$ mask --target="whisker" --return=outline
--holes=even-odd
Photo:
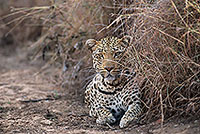
[[[133,77],[135,74],[136,73],[130,74],[121,73],[121,75],[128,76],[129,77]]]
[[[95,76],[97,74],[95,74],[88,76],[81,84],[84,86],[80,89],[83,90],[86,88],[86,87],[92,80]],[[85,84],[85,82],[86,82],[86,83]]]

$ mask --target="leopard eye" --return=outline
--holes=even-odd
[[[104,59],[104,56],[101,52],[100,57],[102,59]]]
[[[101,53],[97,53],[99,54],[96,54],[96,58],[101,59],[105,58],[103,57],[105,56]]]

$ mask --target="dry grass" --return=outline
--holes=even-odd
[[[71,0],[64,2],[61,0],[49,0],[49,4],[45,6],[29,7],[18,8],[13,6],[10,14],[3,17],[2,19],[8,18],[13,16],[17,16],[16,18],[6,24],[8,25],[13,24],[12,29],[7,33],[9,34],[11,32],[23,23],[30,27],[42,27],[41,37],[34,43],[28,47],[30,51],[34,52],[31,57],[32,60],[36,60],[42,58],[48,62],[39,72],[44,70],[50,66],[48,65],[56,64],[56,67],[61,68],[59,79],[59,84],[69,87],[79,84],[85,79],[79,78],[85,74],[89,75],[88,71],[92,71],[90,66],[91,64],[90,53],[85,46],[84,43],[88,38],[101,38],[104,36],[104,32],[97,35],[97,32],[109,21],[108,17],[110,10],[105,10],[104,5],[109,5],[109,1],[73,1]],[[91,77],[87,78],[91,80]]]
[[[131,67],[137,71],[141,88],[143,93],[144,115],[142,119],[147,122],[156,119],[161,119],[162,123],[164,119],[176,114],[180,116],[185,114],[190,115],[196,115],[200,110],[200,21],[200,4],[198,0],[140,0],[131,2],[119,1],[66,1],[68,2],[57,1],[56,3],[52,0],[49,6],[45,6],[28,8],[13,8],[14,12],[11,14],[23,13],[24,15],[13,20],[17,22],[16,26],[26,19],[32,19],[32,24],[42,26],[43,30],[41,38],[30,47],[32,51],[36,52],[32,59],[42,58],[48,60],[48,64],[42,69],[44,69],[50,64],[55,64],[62,69],[59,80],[62,85],[77,85],[83,90],[81,82],[85,82],[85,76],[90,76],[92,69],[87,67],[91,65],[90,54],[84,45],[85,40],[89,38],[94,38],[98,39],[108,35],[121,37],[125,35],[133,36],[133,44],[129,49],[131,60]],[[92,78],[92,76],[86,79],[87,80]]]
[[[119,5],[121,8],[116,18],[113,22],[113,29],[122,24],[117,32],[121,35],[129,35],[134,38],[133,45],[129,50],[131,52],[133,61],[131,66],[136,69],[140,78],[141,76],[140,83],[142,88],[145,114],[143,119],[146,121],[154,119],[159,119],[163,122],[165,117],[168,118],[175,114],[182,115],[197,115],[200,108],[200,56],[200,28],[199,21],[200,14],[199,9],[200,9],[198,1],[186,0],[176,1],[178,0],[162,0],[150,3],[138,0],[138,2],[134,2],[131,4],[125,5],[124,3]],[[114,24],[118,22],[122,22],[119,24]],[[111,25],[108,26],[110,29]]]

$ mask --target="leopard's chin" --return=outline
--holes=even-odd
[[[119,81],[117,77],[110,75],[108,75],[108,76],[104,78],[104,82],[109,85],[112,86],[118,85],[119,83]]]
[[[113,75],[109,74],[105,77],[104,78],[105,83],[110,84],[112,84],[114,80],[115,82],[116,79]]]

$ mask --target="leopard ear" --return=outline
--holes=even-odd
[[[123,47],[129,47],[131,45],[133,38],[133,37],[127,35],[123,37],[120,39],[120,41],[122,44],[123,45],[125,46]]]
[[[94,39],[88,39],[86,42],[86,44],[89,48],[90,49],[93,51],[95,50],[97,45],[99,42]]]

